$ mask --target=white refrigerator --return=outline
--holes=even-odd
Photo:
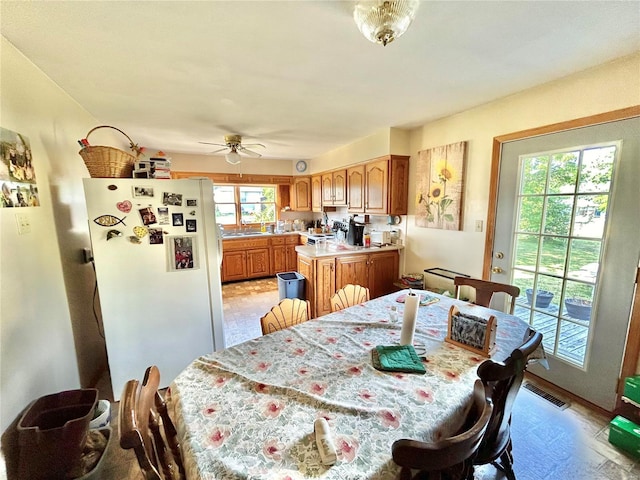
[[[212,182],[205,179],[155,180],[110,178],[83,179],[92,247],[109,366],[114,397],[118,401],[127,380],[142,379],[146,368],[151,365],[157,365],[161,373],[162,386],[166,386],[191,362],[199,356],[224,348],[223,311],[220,274],[222,239],[216,224]]]

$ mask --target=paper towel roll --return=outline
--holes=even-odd
[[[400,337],[400,345],[412,345],[416,323],[420,297],[412,292],[411,291],[405,296],[403,320]]]

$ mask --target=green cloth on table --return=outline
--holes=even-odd
[[[411,373],[426,373],[426,370],[412,345],[392,346],[379,346],[372,350],[372,362],[374,367],[379,370],[386,371],[404,372]]]

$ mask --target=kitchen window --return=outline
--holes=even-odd
[[[215,213],[217,223],[224,225],[235,226],[265,223],[274,223],[276,219],[276,186],[268,185],[215,185],[214,190]]]

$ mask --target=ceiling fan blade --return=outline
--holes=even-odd
[[[210,155],[215,154],[219,152],[221,152],[229,149],[226,147],[210,152],[207,153]]]
[[[247,149],[243,147],[238,147],[238,151],[239,151],[244,154],[251,157],[258,158],[262,156],[262,155],[258,153]]]
[[[226,144],[213,143],[209,142],[203,142],[201,141],[197,143],[201,143],[200,144],[212,145],[226,147]]]
[[[256,143],[252,143],[254,144],[242,144],[240,145],[244,148],[252,148],[257,147],[266,148],[266,146],[262,144]]]

